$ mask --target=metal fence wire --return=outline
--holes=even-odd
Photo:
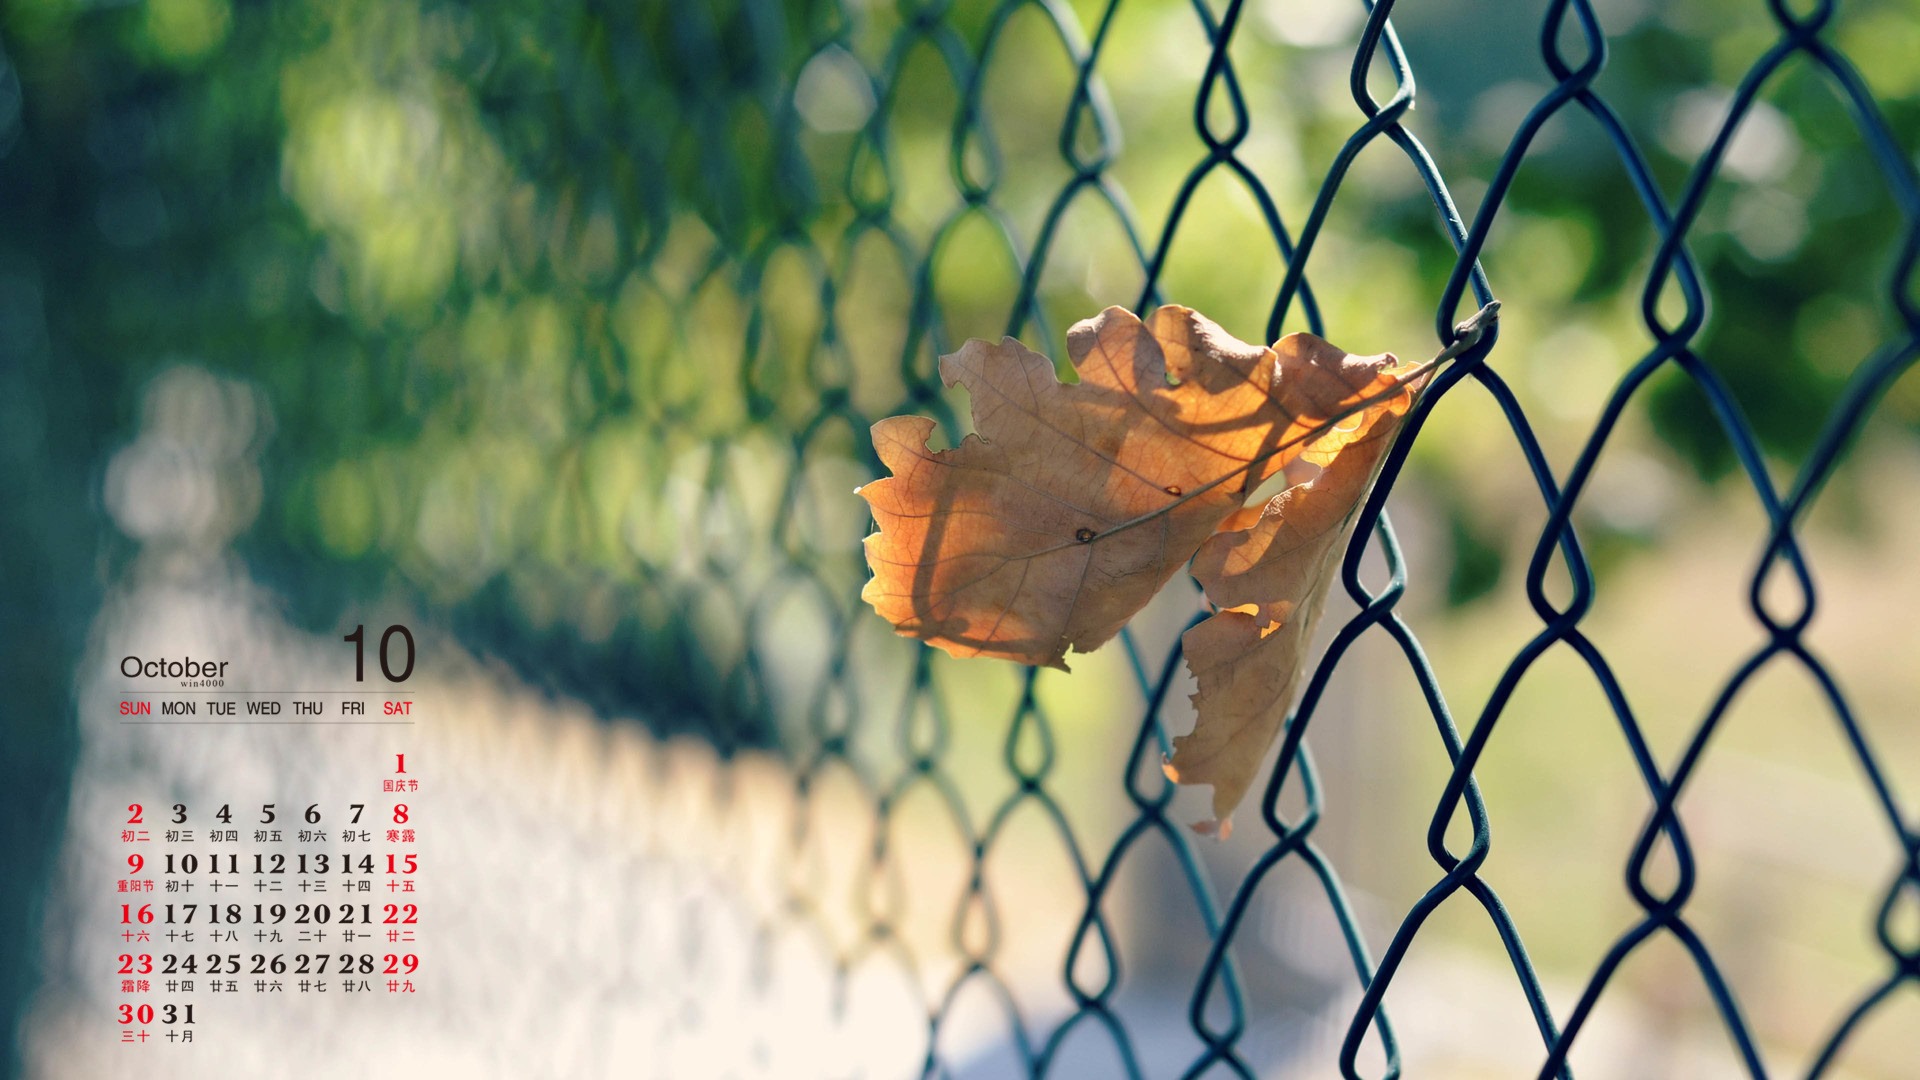
[[[292,490],[325,487],[341,434],[406,434],[449,468],[463,468],[461,445],[406,411],[423,403],[524,432],[555,469],[535,482],[557,511],[498,551],[495,460],[476,459],[463,483],[410,496],[428,509],[472,509],[472,527],[390,545],[393,565],[464,637],[607,714],[640,713],[659,735],[691,735],[733,758],[770,754],[796,811],[780,864],[754,870],[780,897],[760,918],[746,995],[770,995],[776,942],[805,937],[845,983],[867,964],[903,969],[925,1028],[921,1076],[979,1077],[949,1040],[962,1000],[990,1000],[1010,1071],[1033,1076],[1184,1076],[1403,1075],[1393,1016],[1411,953],[1464,910],[1496,934],[1538,1037],[1525,1059],[1539,1077],[1567,1077],[1625,964],[1652,949],[1677,949],[1716,1011],[1732,1075],[1839,1075],[1862,1030],[1920,984],[1920,827],[1839,679],[1809,642],[1819,593],[1800,526],[1846,453],[1920,352],[1920,180],[1883,103],[1835,43],[1836,3],[1744,2],[1741,33],[1766,35],[1683,172],[1644,144],[1601,89],[1611,52],[1606,3],[1546,0],[1536,47],[1551,86],[1528,104],[1464,217],[1415,121],[1416,72],[1391,22],[1395,0],[1366,1],[1345,79],[1352,109],[1304,217],[1284,215],[1260,121],[1300,103],[1249,92],[1246,51],[1258,13],[1241,0],[1201,0],[1151,9],[1206,52],[1197,83],[1166,81],[1150,48],[1115,61],[1111,42],[1142,0],[762,0],[661,4],[352,4],[358,37],[238,5],[235,34],[276,34],[319,52],[283,95],[341,65],[326,49],[419,39],[429,100],[469,100],[480,126],[440,130],[444,158],[402,163],[442,186],[420,212],[518,166],[498,237],[495,264],[450,266],[438,281],[480,361],[459,377],[433,366],[447,339],[316,273],[313,317],[261,316],[316,360],[257,375],[268,399],[315,403],[279,411],[275,453],[319,466]],[[1180,635],[1136,626],[1114,644],[1127,687],[1103,687],[1103,744],[1127,748],[1100,787],[1120,808],[1092,829],[1079,809],[1054,675],[981,660],[964,666],[894,636],[859,600],[867,519],[851,487],[883,473],[866,432],[889,414],[934,415],[950,440],[966,430],[935,369],[968,335],[1008,334],[1057,356],[1069,318],[1193,299],[1164,287],[1216,184],[1242,191],[1265,226],[1200,257],[1257,286],[1265,321],[1219,316],[1237,337],[1264,342],[1301,327],[1362,353],[1393,345],[1419,360],[1452,344],[1457,322],[1500,296],[1500,263],[1480,260],[1553,123],[1578,123],[1593,170],[1623,179],[1654,244],[1638,288],[1649,347],[1614,384],[1570,468],[1560,474],[1503,370],[1497,329],[1442,372],[1412,412],[1360,516],[1338,582],[1358,612],[1330,622],[1260,798],[1243,808],[1233,844],[1257,849],[1220,889],[1214,842],[1195,838],[1159,766],[1182,719]],[[1680,807],[1728,713],[1763,673],[1786,667],[1815,683],[1870,795],[1896,870],[1876,911],[1837,918],[1831,933],[1856,936],[1867,913],[1885,971],[1824,1025],[1807,1062],[1766,1061],[1764,1038],[1690,913],[1703,874]],[[1893,253],[1870,303],[1886,329],[1820,418],[1803,408],[1798,470],[1786,478],[1728,374],[1702,359],[1710,295],[1744,286],[1712,275],[1689,246],[1746,125],[1789,67],[1831,91],[1890,205],[1869,227]],[[1576,517],[1607,449],[1657,384],[1685,383],[1766,517],[1747,601],[1760,641],[1726,676],[1670,762],[1583,625],[1602,593]],[[1513,718],[1517,687],[1547,654],[1576,657],[1609,710],[1645,794],[1645,818],[1624,871],[1636,915],[1573,994],[1543,985],[1518,923],[1486,876],[1495,822],[1474,773]],[[1410,563],[1384,507],[1431,417],[1470,396],[1497,403],[1545,516],[1523,578],[1531,631],[1475,714],[1465,717],[1400,608]],[[1335,673],[1383,640],[1427,714],[1395,718],[1410,746],[1451,763],[1424,837],[1432,882],[1409,908],[1377,918],[1353,898],[1318,837],[1338,830],[1307,737],[1328,740]],[[1401,230],[1444,239],[1405,258],[1451,260],[1432,303],[1432,342],[1377,342],[1316,299],[1343,211],[1369,212],[1368,172],[1418,178],[1433,213]],[[1160,1020],[1178,1013],[1184,1061],[1148,1052],[1114,909],[1142,867],[1187,916],[1164,931],[1205,941],[1180,1000],[1156,999]],[[1342,1007],[1333,1038],[1274,1051],[1297,1031],[1255,992],[1249,955],[1280,903],[1312,911],[1342,957],[1309,991]],[[289,191],[324,241],[355,227],[308,177],[297,119],[287,149],[244,158],[250,201],[231,212],[273,221]],[[852,927],[819,891],[813,854],[848,791],[865,809]],[[1040,822],[1070,888],[1011,888],[1008,835]],[[1120,85],[1152,109],[1179,110],[1177,143],[1122,145]],[[909,808],[952,834],[951,892],[895,826]],[[1165,213],[1137,211],[1126,190],[1142,160],[1164,169],[1181,154]],[[1012,931],[1044,909],[1069,924],[1059,956],[1022,954]],[[1478,24],[1460,40],[1507,41],[1522,9],[1454,6],[1444,18]],[[277,586],[312,559],[257,537],[244,553]],[[908,908],[947,926],[938,963],[902,925]],[[390,265],[370,291],[406,292],[434,272]],[[1292,85],[1325,96],[1337,69],[1305,59]],[[1038,1013],[1020,991],[1038,964],[1060,1007]],[[704,911],[682,909],[683,953],[701,950]],[[996,78],[1046,68],[1064,78],[1022,82],[996,99]],[[514,288],[549,298],[514,312],[491,294]],[[998,745],[994,761],[956,748],[984,732]],[[769,1061],[764,1075],[812,1075],[816,1063]],[[372,328],[342,346],[343,310]],[[406,81],[404,55],[372,78]],[[812,676],[794,676],[796,651],[815,657]],[[562,353],[548,368],[508,355]],[[1171,621],[1200,612],[1191,588]],[[727,1032],[728,1016],[686,1017]]]
[[[1815,640],[1811,509],[1920,354],[1920,82],[1875,98],[1861,46],[1883,43],[1896,70],[1920,64],[1913,8],[1702,0],[1709,39],[1631,61],[1744,71],[1690,139],[1651,147],[1636,79],[1605,81],[1633,0],[1543,0],[1541,9],[1404,0],[1405,15],[1448,24],[1458,54],[1420,58],[1435,87],[1539,32],[1524,67],[1547,87],[1495,123],[1498,166],[1450,184],[1418,133],[1414,66],[1382,0],[1270,71],[1254,22],[1317,17],[1337,0],[714,0],[706,1],[340,0],[326,4],[11,4],[0,62],[0,182],[12,213],[0,259],[0,398],[9,510],[10,686],[8,772],[10,868],[35,891],[53,863],[60,771],[80,742],[124,772],[92,776],[92,805],[109,805],[143,763],[125,738],[70,738],[107,700],[66,710],[71,670],[40,643],[40,618],[81,658],[91,583],[129,565],[131,548],[72,493],[99,490],[135,392],[257,405],[275,428],[264,480],[195,405],[182,414],[242,493],[219,510],[249,568],[301,624],[326,631],[348,599],[412,600],[474,647],[604,717],[641,716],[653,782],[710,775],[710,790],[604,829],[642,837],[660,861],[585,872],[545,811],[523,813],[515,862],[472,858],[506,844],[516,780],[476,779],[441,850],[473,886],[449,948],[496,964],[438,999],[459,1041],[521,1035],[527,1075],[564,1073],[565,1038],[596,1039],[632,983],[666,995],[670,1024],[641,1031],[621,1074],[890,1074],[773,1054],[807,1002],[844,1014],[865,970],[888,969],[921,1076],[1402,1076],[1416,1011],[1452,1002],[1416,982],[1424,949],[1467,920],[1494,944],[1499,985],[1447,986],[1464,1010],[1502,993],[1525,1004],[1519,1074],[1572,1077],[1638,956],[1660,953],[1711,1013],[1719,1070],[1613,1062],[1616,1076],[1917,1076],[1914,1012],[1868,1066],[1854,1059],[1920,991],[1920,821],[1894,788],[1907,759],[1874,750],[1858,705]],[[1184,583],[1071,676],[948,657],[897,637],[859,600],[870,521],[851,488],[882,473],[867,430],[889,414],[937,416],[949,441],[965,431],[936,363],[970,336],[1010,335],[1057,355],[1069,322],[1109,305],[1199,304],[1186,282],[1226,282],[1257,302],[1209,314],[1246,341],[1306,328],[1350,350],[1434,357],[1469,313],[1498,299],[1509,330],[1530,316],[1517,282],[1549,267],[1502,261],[1498,241],[1553,140],[1572,136],[1650,252],[1611,234],[1533,258],[1638,284],[1644,353],[1618,376],[1563,474],[1510,376],[1532,369],[1489,332],[1427,387],[1358,516],[1315,664],[1229,846],[1196,838],[1161,761],[1188,715],[1178,631],[1203,605]],[[1873,979],[1786,1041],[1755,1018],[1734,935],[1699,931],[1709,871],[1682,808],[1741,701],[1784,668],[1825,701],[1800,719],[1850,756],[1891,875],[1867,912],[1817,908],[1820,935],[1871,939]],[[1745,598],[1756,637],[1664,760],[1672,701],[1638,705],[1591,634],[1607,588],[1587,519],[1608,450],[1673,386],[1764,520]],[[1524,733],[1523,679],[1575,659],[1646,799],[1623,873],[1630,922],[1571,987],[1545,975],[1543,927],[1514,916],[1489,881],[1496,817],[1475,778]],[[1710,310],[1792,307],[1825,281],[1722,273],[1698,249],[1746,129],[1813,106],[1780,87],[1817,84],[1830,107],[1800,127],[1844,131],[1851,157],[1809,140],[1866,208],[1800,223],[1879,247],[1852,300],[1876,328],[1826,394],[1808,394],[1750,337],[1722,364]],[[1487,691],[1448,685],[1403,611],[1422,564],[1383,511],[1409,458],[1456,410],[1498,404],[1501,453],[1523,463],[1542,524],[1523,573],[1527,637]],[[1342,675],[1411,685],[1394,752],[1448,763],[1425,832],[1426,892],[1392,912],[1341,882],[1355,826],[1308,744],[1369,763],[1387,752],[1342,736]],[[1335,300],[1358,218],[1410,262],[1432,341],[1383,342]],[[76,1026],[39,1030],[44,1056],[98,1038],[103,983],[75,950],[45,965]],[[636,896],[702,855],[734,863],[756,900],[731,908],[705,883],[683,897]],[[271,745],[284,800],[320,782],[319,743]],[[695,852],[713,819],[781,822],[778,843]],[[79,877],[47,907],[56,942],[95,942]],[[172,742],[167,764],[234,798],[199,742]],[[1310,936],[1332,963],[1276,972],[1274,936]],[[358,1041],[311,1023],[299,1037],[386,1053],[398,1027]],[[1275,151],[1272,119],[1310,110],[1316,134]],[[1245,198],[1255,230],[1209,219],[1219,187]],[[131,10],[151,7],[162,47],[134,57]],[[100,819],[74,811],[82,871],[110,867],[86,842]],[[1413,220],[1379,200],[1391,183],[1429,196]],[[540,789],[581,787],[602,775],[572,758]],[[724,1042],[742,1068],[674,1056],[677,1031],[694,1054]],[[782,980],[796,943],[828,981]],[[312,1067],[279,1042],[252,1047],[276,1068]],[[237,374],[231,383],[169,366],[183,355]],[[742,948],[717,927],[743,908],[754,923]],[[24,926],[40,923],[40,900],[0,896]],[[34,971],[30,949],[0,948],[0,968]],[[1047,917],[1063,930],[1042,948],[1023,929]],[[1886,650],[1912,650],[1911,628],[1887,628]],[[756,819],[771,787],[790,812]],[[600,940],[589,911],[633,940]],[[564,933],[498,932],[518,918]],[[1566,868],[1519,866],[1528,885]]]
[[[1920,975],[1920,952],[1894,925],[1920,885],[1920,839],[1838,681],[1805,642],[1817,591],[1795,528],[1884,393],[1920,354],[1920,307],[1912,289],[1920,250],[1920,182],[1863,79],[1826,36],[1837,6],[1766,5],[1777,36],[1741,78],[1710,140],[1670,201],[1640,145],[1597,86],[1610,57],[1607,28],[1587,0],[1551,0],[1539,25],[1538,51],[1553,86],[1525,112],[1468,220],[1413,126],[1416,75],[1392,27],[1393,2],[1369,3],[1347,80],[1357,118],[1304,217],[1289,221],[1245,155],[1255,114],[1285,102],[1249,100],[1233,57],[1247,5],[1194,2],[1189,15],[1211,46],[1190,110],[1200,146],[1159,229],[1144,233],[1114,173],[1121,138],[1108,81],[1143,76],[1102,67],[1109,31],[1124,6],[1017,0],[994,4],[786,5],[746,2],[726,8],[676,4],[637,28],[658,44],[649,106],[672,114],[638,169],[661,179],[646,259],[667,261],[669,201],[693,204],[716,239],[693,275],[657,282],[671,304],[693,304],[707,289],[735,295],[747,319],[740,381],[745,423],[788,446],[771,568],[755,572],[725,536],[745,518],[728,454],[739,430],[705,425],[701,395],[660,375],[661,422],[710,440],[710,464],[681,513],[711,544],[683,574],[659,576],[653,602],[665,610],[723,600],[749,613],[732,655],[690,636],[662,666],[704,662],[719,696],[700,700],[721,747],[779,744],[801,804],[829,773],[853,775],[880,817],[872,874],[887,876],[886,820],[899,799],[929,788],[949,810],[970,859],[964,894],[951,899],[960,965],[944,992],[927,998],[926,1075],[948,1075],[940,1040],[947,1007],[966,984],[991,986],[1008,1011],[1022,1069],[1047,1075],[1064,1043],[1089,1031],[1112,1042],[1119,1071],[1143,1076],[1130,1025],[1112,1003],[1124,976],[1107,923],[1106,901],[1123,864],[1156,841],[1173,851],[1211,942],[1186,1006],[1200,1049],[1182,1075],[1257,1075],[1245,1045],[1265,1019],[1247,1004],[1234,955],[1258,893],[1288,864],[1306,869],[1343,935],[1358,998],[1336,1050],[1340,1076],[1400,1076],[1400,1055],[1385,999],[1432,916],[1449,900],[1476,909],[1497,933],[1539,1033],[1539,1077],[1570,1077],[1569,1055],[1623,962],[1658,938],[1684,946],[1746,1074],[1772,1075],[1733,985],[1688,919],[1699,872],[1677,807],[1733,701],[1770,665],[1798,666],[1816,680],[1882,814],[1899,864],[1875,923],[1887,972],[1834,1021],[1806,1074],[1829,1074],[1864,1021]],[[933,359],[960,344],[947,312],[970,271],[944,267],[970,222],[988,222],[1001,247],[964,247],[964,259],[1003,258],[1017,275],[1000,330],[1048,346],[1063,335],[1038,297],[1073,208],[1092,201],[1117,221],[1141,283],[1137,294],[1099,297],[1144,311],[1164,300],[1162,274],[1203,182],[1227,175],[1255,199],[1282,260],[1265,326],[1229,328],[1272,341],[1290,318],[1339,342],[1355,334],[1324,325],[1311,285],[1316,246],[1357,157],[1387,144],[1431,195],[1432,221],[1455,251],[1451,273],[1433,302],[1434,352],[1453,341],[1455,322],[1499,294],[1478,259],[1542,128],[1563,114],[1582,114],[1601,135],[1659,240],[1641,288],[1640,316],[1654,343],[1618,382],[1571,469],[1557,475],[1500,368],[1496,334],[1443,374],[1412,415],[1361,518],[1339,582],[1360,610],[1336,630],[1287,725],[1257,816],[1272,836],[1229,894],[1217,897],[1156,766],[1170,739],[1161,715],[1180,666],[1179,648],[1123,639],[1145,707],[1131,721],[1124,783],[1131,816],[1110,846],[1084,847],[1051,786],[1054,731],[1029,669],[1012,715],[981,715],[964,696],[940,696],[925,648],[894,709],[877,715],[852,688],[876,676],[857,627],[874,617],[852,599],[863,570],[852,542],[829,550],[796,537],[808,463],[821,453],[862,455],[867,475],[881,475],[863,434],[875,419],[902,411],[936,415],[954,438],[963,430],[936,378]],[[1843,102],[1899,214],[1883,224],[1898,249],[1881,298],[1894,330],[1854,371],[1791,482],[1777,483],[1731,389],[1694,349],[1707,319],[1709,288],[1687,242],[1742,123],[1771,79],[1796,58],[1819,74]],[[1621,418],[1655,375],[1677,372],[1697,387],[1769,521],[1749,600],[1765,640],[1728,674],[1676,760],[1662,764],[1601,651],[1581,631],[1597,590],[1572,517]],[[1490,854],[1492,821],[1473,776],[1529,667],[1556,645],[1576,654],[1607,701],[1645,789],[1648,814],[1625,873],[1641,916],[1608,950],[1570,1009],[1552,1009],[1515,922],[1481,871]],[[1498,402],[1547,513],[1524,578],[1538,630],[1514,655],[1495,691],[1464,725],[1397,604],[1407,584],[1402,548],[1382,507],[1427,419],[1466,383]],[[1386,940],[1367,941],[1336,869],[1315,843],[1323,802],[1307,738],[1332,673],[1362,634],[1389,637],[1419,688],[1452,770],[1426,832],[1435,879]],[[1072,1007],[1056,1024],[1025,1017],[1002,979],[995,935],[968,929],[980,908],[1005,923],[983,872],[1011,815],[1035,807],[1057,828],[1082,893],[1054,899],[1081,913],[1059,975]],[[1076,71],[1067,99],[1026,103],[1059,133],[1043,162],[1003,155],[982,92],[1018,21],[1039,20]],[[801,704],[808,723],[776,732],[760,719],[773,704],[755,641],[777,613],[754,597],[800,584],[820,595],[833,674]],[[907,326],[895,374],[878,379],[848,356],[867,347],[844,299],[866,244],[885,253]],[[1010,791],[985,817],[970,814],[945,748],[960,724],[1003,730]],[[914,64],[941,70],[952,86],[950,128],[938,142],[894,127]],[[833,80],[852,109],[842,157],[812,160],[800,131]],[[835,956],[841,971],[884,949],[915,962],[877,903],[858,943]],[[782,338],[771,297],[797,277],[817,300],[811,331]],[[1018,223],[1001,205],[1014,173],[1058,178],[1037,219]],[[950,183],[950,208],[932,223],[903,220],[903,185]],[[899,744],[898,765],[878,766],[850,749],[878,728]],[[1386,560],[1385,582],[1363,581],[1362,556],[1370,545]],[[797,889],[777,920],[806,923],[811,901]],[[690,365],[696,344],[668,350]]]

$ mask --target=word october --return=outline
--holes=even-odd
[[[224,678],[229,661],[197,661],[190,657],[179,660],[157,659],[144,661],[136,656],[126,656],[119,666],[124,677]]]

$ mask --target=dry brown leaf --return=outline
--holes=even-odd
[[[1194,558],[1193,573],[1219,612],[1185,632],[1182,649],[1199,687],[1193,696],[1197,717],[1192,733],[1177,737],[1166,775],[1181,784],[1211,784],[1213,820],[1195,825],[1199,831],[1227,836],[1231,812],[1243,799],[1280,729],[1306,667],[1305,652],[1344,553],[1349,531],[1401,419],[1411,403],[1411,395],[1400,395],[1361,415],[1364,426],[1334,453],[1316,445],[1310,456],[1324,467],[1318,476],[1275,495],[1250,523],[1241,517],[1204,542]]]
[[[1164,305],[1144,321],[1116,307],[1071,328],[1067,345],[1080,382],[1062,385],[1048,360],[1009,338],[995,344],[974,340],[941,361],[942,379],[970,391],[976,432],[951,451],[928,450],[932,419],[894,416],[873,426],[874,446],[893,475],[860,488],[881,530],[865,541],[873,575],[862,596],[903,635],[918,637],[957,656],[990,656],[1064,669],[1067,649],[1087,652],[1108,641],[1243,503],[1249,490],[1297,457],[1330,462],[1342,446],[1368,430],[1367,412],[1330,423],[1370,395],[1400,400],[1391,356],[1353,357],[1312,335],[1291,334],[1272,348],[1247,345],[1190,309]]]

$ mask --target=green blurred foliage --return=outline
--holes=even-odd
[[[936,16],[875,2],[593,3],[156,0],[121,6],[18,0],[0,18],[7,95],[0,103],[0,273],[37,289],[49,323],[39,362],[74,365],[101,400],[93,446],[109,447],[150,373],[184,359],[258,381],[275,413],[265,510],[247,549],[320,622],[350,593],[401,588],[599,704],[675,701],[746,741],[768,738],[749,646],[782,589],[807,590],[834,626],[853,617],[864,519],[847,490],[874,472],[864,427],[890,411],[936,411],[960,435],[954,403],[932,393],[935,357],[968,336],[1014,333],[1057,355],[1066,326],[1110,303],[1137,304],[1177,192],[1206,153],[1193,116],[1209,49],[1201,21],[1185,2],[1125,4],[1105,33],[1086,108],[1076,105],[1077,62],[1106,6],[958,4]],[[1897,217],[1856,130],[1824,76],[1799,59],[1769,84],[1689,240],[1714,295],[1699,351],[1735,391],[1769,454],[1794,463],[1853,367],[1890,333],[1887,277]],[[1569,109],[1540,135],[1496,224],[1484,261],[1507,315],[1494,365],[1514,383],[1557,466],[1571,459],[1615,379],[1650,346],[1637,309],[1658,236],[1595,124]],[[1308,273],[1329,335],[1350,349],[1425,355],[1452,253],[1408,162],[1383,140],[1365,152],[1337,198]],[[1346,79],[1363,10],[1281,0],[1249,7],[1231,50],[1249,126],[1235,153],[1295,228],[1357,117]],[[1614,56],[1599,84],[1675,196],[1741,75],[1778,32],[1758,6],[1713,0],[1661,8],[1617,0],[1601,8]],[[1532,7],[1472,19],[1414,6],[1396,19],[1422,85],[1410,126],[1430,147],[1469,216],[1520,116],[1548,89]],[[1211,173],[1178,219],[1158,293],[1204,310],[1246,338],[1262,333],[1285,266],[1256,191],[1224,167]],[[1526,534],[1526,488],[1486,480],[1491,459],[1518,467],[1512,441],[1484,407],[1447,404],[1417,451],[1416,475],[1446,505],[1455,604],[1496,587]],[[1684,378],[1658,379],[1619,437],[1647,483],[1664,492],[1722,480],[1734,461],[1713,414]],[[1920,132],[1919,5],[1904,0],[1848,8],[1826,35],[1855,59],[1907,148]],[[1578,520],[1603,564],[1659,537],[1661,500],[1616,499],[1600,484]],[[1920,423],[1920,397],[1903,384],[1884,414],[1909,429]],[[1222,134],[1236,126],[1227,94],[1212,94],[1205,122]]]

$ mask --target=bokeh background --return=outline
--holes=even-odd
[[[964,434],[966,402],[939,387],[934,359],[970,336],[1012,334],[1057,357],[1068,325],[1110,304],[1188,303],[1248,340],[1311,326],[1353,352],[1435,353],[1455,250],[1410,154],[1372,138],[1338,179],[1295,288],[1287,257],[1363,115],[1353,94],[1405,92],[1386,56],[1353,74],[1368,9],[1358,2],[528,2],[13,0],[0,13],[0,667],[7,721],[0,761],[0,1007],[23,1075],[103,1076],[108,991],[77,907],[106,872],[88,824],[130,788],[315,784],[356,750],[293,738],[133,744],[105,719],[111,647],[162,627],[297,674],[346,627],[399,616],[424,629],[441,709],[422,733],[449,764],[442,893],[468,965],[386,1041],[415,1075],[1016,1076],[1332,1075],[1361,987],[1336,911],[1379,953],[1442,870],[1426,842],[1451,766],[1402,649],[1377,627],[1345,650],[1312,714],[1318,872],[1296,854],[1267,870],[1277,837],[1250,806],[1228,843],[1189,838],[1205,794],[1160,790],[1159,741],[1192,722],[1172,648],[1200,599],[1174,588],[1120,642],[1060,675],[948,659],[896,638],[857,601],[871,420],[919,411]],[[1594,671],[1563,644],[1546,650],[1491,721],[1481,714],[1517,650],[1541,630],[1525,575],[1550,509],[1495,393],[1469,378],[1436,403],[1390,496],[1411,627],[1460,726],[1499,721],[1477,772],[1493,831],[1482,878],[1498,892],[1562,1023],[1610,946],[1641,918],[1622,873],[1653,805]],[[1920,5],[1846,3],[1817,32],[1856,69],[1897,152],[1879,159],[1829,72],[1800,55],[1769,76],[1719,158],[1686,244],[1711,303],[1690,347],[1737,404],[1762,477],[1789,486],[1860,369],[1912,362]],[[1920,933],[1914,854],[1809,666],[1781,657],[1736,696],[1681,804],[1698,880],[1685,912],[1737,995],[1747,1036],[1777,1074],[1801,1075]],[[1748,593],[1796,608],[1791,574],[1756,584],[1769,518],[1715,404],[1670,363],[1633,392],[1571,516],[1596,588],[1580,628],[1606,658],[1657,761],[1670,768],[1737,667],[1767,642]],[[1523,410],[1546,467],[1564,478],[1621,379],[1656,346],[1643,306],[1674,323],[1686,305],[1671,281],[1646,296],[1662,236],[1601,126],[1571,107],[1540,128],[1499,204],[1480,257],[1503,317],[1487,366]],[[1877,392],[1798,534],[1819,599],[1803,643],[1834,677],[1893,798],[1919,786],[1920,611],[1920,376]],[[1597,1],[1608,62],[1594,83],[1671,204],[1721,132],[1739,83],[1784,32],[1757,0]],[[1556,4],[1398,6],[1392,24],[1418,92],[1402,117],[1471,221],[1526,115],[1553,89],[1540,31]],[[1458,892],[1422,927],[1385,1000],[1408,1077],[1531,1076],[1546,1054],[1513,962],[1482,905]],[[1619,969],[1571,1055],[1578,1076],[1750,1076],[1693,958],[1659,933]],[[227,1038],[250,1076],[372,1061],[364,1017],[279,1028],[267,1012]],[[1920,993],[1909,979],[1854,1029],[1825,1076],[1909,1078],[1920,1060]],[[1205,963],[1224,909],[1235,901],[1233,994]],[[1588,51],[1571,17],[1545,38],[1578,64]],[[1385,584],[1384,538],[1373,539],[1360,577]],[[1365,1076],[1385,1068],[1377,1033],[1358,1053]],[[569,852],[538,879],[511,868]],[[1275,806],[1300,821],[1298,780]],[[1545,593],[1574,592],[1555,562]],[[1330,610],[1323,642],[1357,609]]]

